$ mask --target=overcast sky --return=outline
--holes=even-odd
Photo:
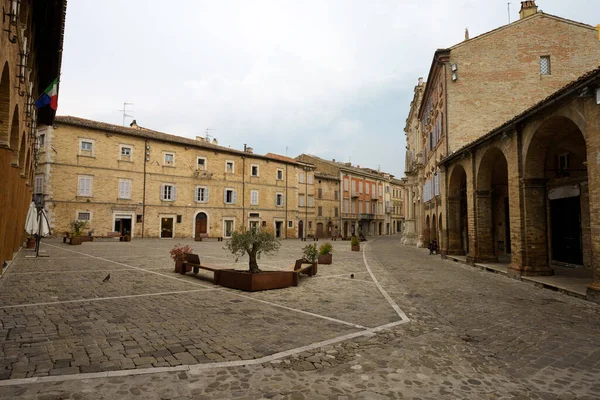
[[[426,77],[435,49],[448,47],[463,40],[466,26],[472,37],[506,24],[509,18],[507,2],[502,0],[284,1],[234,1],[73,0],[68,3],[58,114],[77,116],[121,125],[123,102],[134,102],[130,113],[142,127],[189,137],[208,134],[217,138],[221,145],[242,149],[245,142],[258,153],[274,152],[293,156],[306,153],[384,170],[402,178],[404,167],[405,138],[403,130],[414,88],[419,76]],[[539,10],[592,25],[600,24],[600,7],[595,0],[537,0]],[[510,21],[518,19],[519,1],[510,5]]]

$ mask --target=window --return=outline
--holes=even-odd
[[[369,192],[370,184],[368,183],[366,183],[365,188],[365,193],[368,194],[369,194]]]
[[[207,187],[201,186],[197,186],[195,189],[195,201],[201,203],[205,203],[209,201],[209,188]]]
[[[388,186],[386,186],[386,193],[390,193],[390,187]]]
[[[288,228],[293,228],[293,222],[294,221],[290,220],[288,222]]]
[[[337,200],[339,199],[339,193],[336,189],[334,192],[334,199]]]
[[[318,198],[321,199],[322,197],[322,188],[318,188]]]
[[[259,203],[259,191],[257,190],[251,190],[251,205],[258,205]]]
[[[34,193],[37,194],[42,194],[43,192],[44,175],[37,175],[35,178],[35,182]]]
[[[364,204],[362,200],[358,202],[358,213],[363,213],[365,212],[364,208]]]
[[[550,56],[541,56],[540,59],[540,74],[543,75],[551,75],[551,71]]]
[[[227,204],[236,204],[237,200],[237,194],[236,190],[232,189],[225,189],[224,192],[224,203]]]
[[[39,143],[38,141],[40,149],[44,147],[45,145],[45,134],[40,134],[39,137]]]
[[[344,213],[348,213],[349,207],[349,201],[348,199],[344,199],[344,209],[343,207]]]
[[[90,221],[91,219],[91,213],[89,212],[78,212],[77,215],[77,220],[84,221]]]
[[[120,145],[120,158],[118,158],[122,161],[132,161],[132,146],[126,145]]]
[[[279,180],[283,180],[283,171],[282,169],[278,169],[276,175],[276,179]]]
[[[365,211],[366,213],[370,213],[371,207],[371,202],[369,201],[368,200],[365,204]]]
[[[284,195],[281,193],[277,193],[276,195],[275,202],[276,206],[283,206],[284,204]]]
[[[353,202],[355,201],[351,202],[351,213],[354,214],[356,213],[356,206],[357,202]]]
[[[309,173],[307,173],[308,183],[309,184],[313,184],[313,175]]]
[[[349,189],[348,190],[349,185],[348,183],[348,179],[344,179],[344,191],[348,191]]]
[[[318,206],[318,216],[322,216],[322,206]]]
[[[312,229],[312,221],[308,221],[308,228],[311,229]]]
[[[176,199],[176,186],[173,184],[162,184],[160,190],[160,199],[164,201],[175,201]]]
[[[91,197],[92,195],[92,183],[93,177],[91,176],[79,176],[78,179],[78,196],[84,196]]]
[[[338,207],[335,207],[334,210],[334,216],[337,217],[338,217]]]
[[[174,153],[164,153],[164,166],[170,166],[170,167],[174,166]]]
[[[127,179],[119,179],[119,199],[131,199],[131,189],[132,181]]]
[[[202,170],[202,171],[206,170],[207,165],[207,161],[205,157],[197,157],[197,170]]]
[[[224,229],[224,237],[227,238],[231,237],[234,230],[234,220],[228,219],[226,220],[224,220],[224,225],[223,223]]]
[[[136,217],[136,222],[138,223],[142,223],[143,221],[143,214],[137,214]]]
[[[299,183],[304,183],[304,174],[305,173],[301,172],[299,174]]]
[[[259,166],[257,165],[251,165],[251,176],[258,177],[259,175]]]
[[[257,232],[259,228],[259,225],[260,221],[256,221],[252,220],[250,221],[249,222],[249,230],[252,232]]]
[[[314,196],[308,196],[308,207],[312,207],[313,205],[313,200]]]
[[[569,169],[570,160],[569,159],[569,153],[564,153],[559,155],[559,170],[564,171]]]
[[[94,153],[93,154],[94,146],[94,141],[90,139],[80,139],[79,142],[79,155],[84,156],[93,157]]]
[[[361,181],[359,182],[358,183],[358,192],[361,193],[363,192],[363,182]]]
[[[300,207],[304,207],[305,205],[305,196],[303,195],[299,195],[299,205]]]
[[[232,161],[226,161],[226,165],[225,172],[228,173],[234,173],[234,162]]]

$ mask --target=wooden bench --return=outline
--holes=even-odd
[[[108,233],[104,236],[92,236],[95,238],[100,239],[104,239],[119,238],[121,241],[122,236],[120,232],[106,232]]]
[[[221,268],[215,266],[203,265],[201,263],[198,255],[191,253],[184,253],[185,260],[184,260],[181,271],[181,274],[185,275],[187,271],[188,266],[193,268],[193,274],[198,274],[199,270],[201,269],[213,272],[213,279],[215,284],[218,284],[219,278],[219,273]]]
[[[295,262],[293,268],[294,276],[293,280],[294,282],[294,286],[298,286],[298,279],[300,274],[305,274],[311,277],[317,274],[318,264],[316,263],[306,263],[304,260],[300,259]]]

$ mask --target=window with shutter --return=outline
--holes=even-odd
[[[43,192],[43,184],[44,176],[42,175],[38,175],[40,176],[36,176],[35,181],[35,194],[42,194]]]
[[[251,205],[258,205],[259,192],[256,190],[252,190],[251,193]]]
[[[307,173],[308,180],[308,184],[313,184],[313,175],[309,173]]]
[[[92,195],[92,177],[88,176],[79,176],[78,183],[78,195],[80,196],[84,196],[91,197]]]

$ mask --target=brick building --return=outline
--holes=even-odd
[[[312,193],[313,183],[304,182],[307,173],[309,182],[313,181],[312,166],[287,157],[271,154],[265,156],[256,154],[246,145],[243,152],[220,146],[199,136],[196,140],[158,132],[140,127],[134,122],[129,128],[73,117],[58,116],[53,126],[44,130],[37,176],[43,184],[36,188],[44,198],[54,232],[62,233],[69,230],[68,224],[74,220],[85,220],[98,236],[113,231],[128,233],[133,237],[158,237],[163,238],[186,237],[229,237],[233,231],[243,226],[249,228],[258,226],[270,229],[280,238],[299,238],[304,212],[297,203],[306,188]]]
[[[476,194],[465,175],[455,177],[458,183],[452,192],[447,191],[452,181],[438,166],[440,161],[463,146],[474,141],[497,126],[541,100],[599,63],[600,44],[597,31],[594,27],[537,11],[536,1],[524,1],[520,12],[521,18],[517,21],[471,39],[466,35],[464,41],[450,48],[437,50],[434,55],[418,115],[423,141],[423,180],[421,202],[422,237],[424,243],[437,238],[441,252],[470,254],[469,239],[474,233],[475,215],[466,209]],[[458,224],[460,234],[449,242],[444,235],[448,216]],[[508,176],[498,177],[498,187],[508,181]],[[496,192],[499,197],[506,197],[506,193]]]
[[[54,117],[54,110],[46,106],[37,110],[33,103],[50,83],[60,75],[64,24],[66,9],[66,1],[52,0],[45,1],[19,0],[1,0],[4,18],[0,22],[3,28],[0,32],[0,66],[2,70],[0,78],[0,265],[12,259],[13,255],[21,246],[25,238],[24,226],[28,206],[32,200],[33,172],[36,161],[36,130],[38,125],[51,124]]]
[[[591,272],[587,295],[589,300],[600,301],[600,68],[597,68],[468,145],[442,160],[441,167],[447,171],[450,210],[447,231],[450,253],[463,251],[461,221],[466,217],[472,222],[469,227],[466,249],[468,260],[484,262],[509,261],[508,273],[513,276],[530,275],[551,275],[555,266],[583,267]],[[466,210],[459,210],[456,198],[467,186]]]

